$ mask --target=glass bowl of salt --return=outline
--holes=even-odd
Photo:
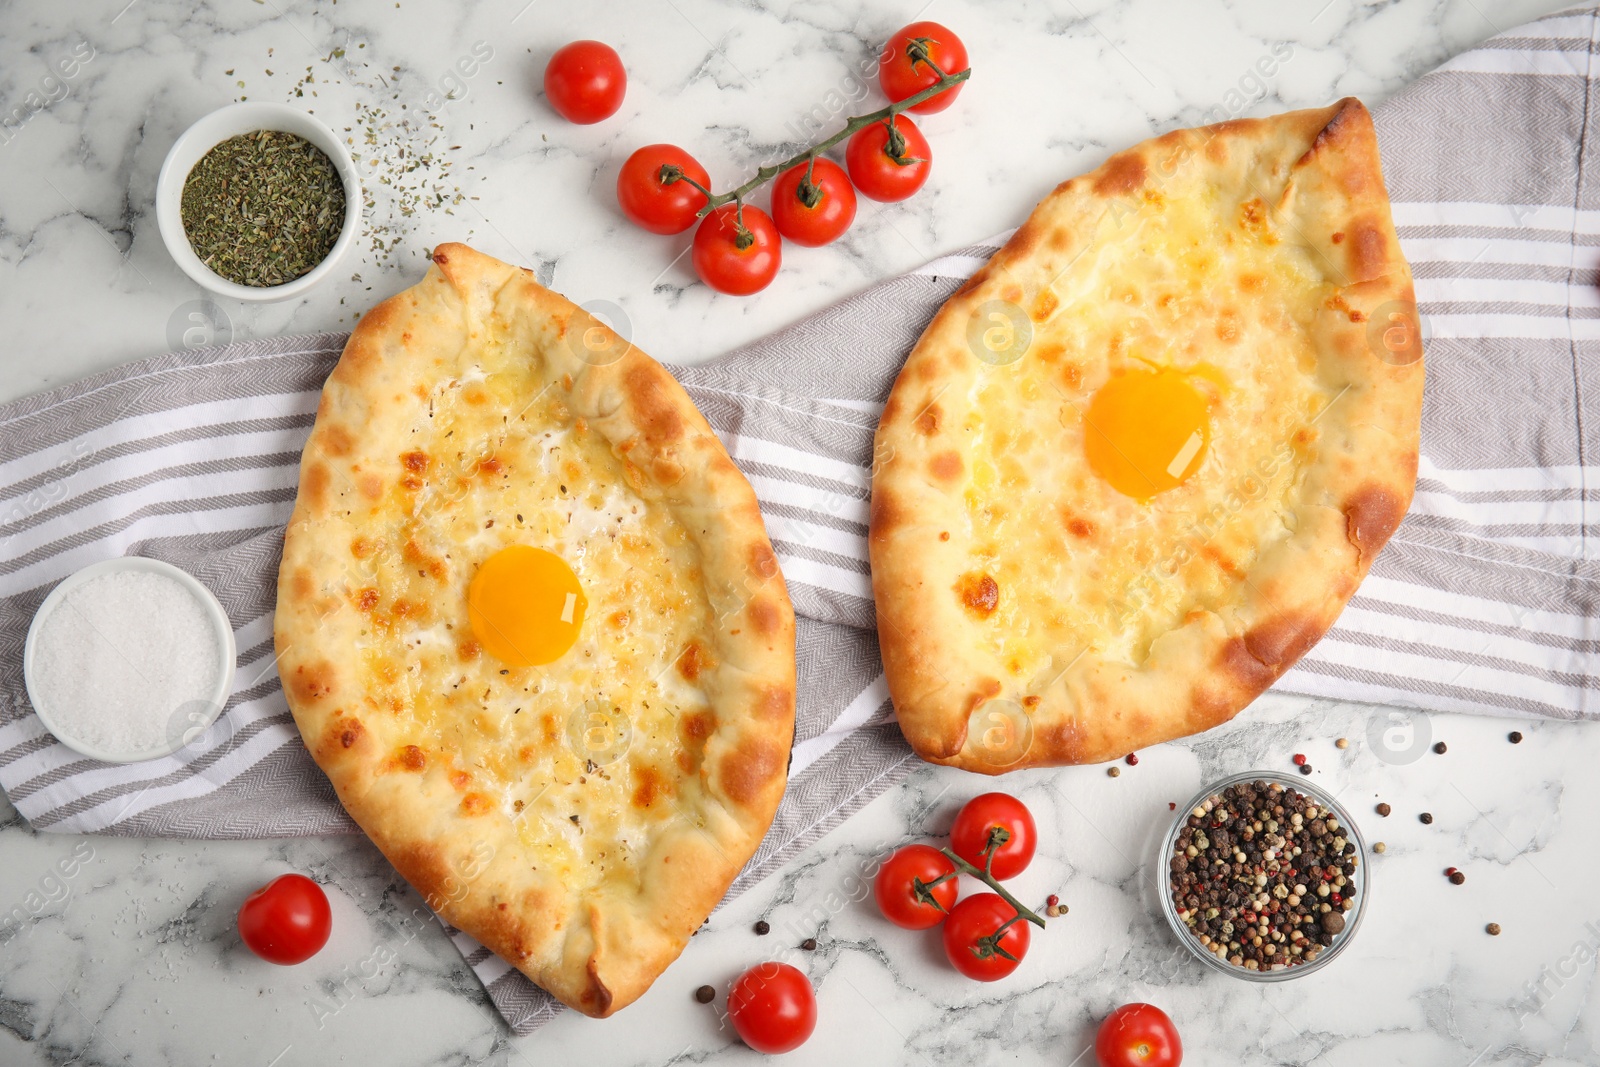
[[[29,698],[43,725],[67,747],[89,758],[111,763],[130,763],[170,756],[191,745],[205,748],[231,691],[237,654],[231,621],[213,594],[192,575],[164,561],[143,557],[123,557],[86,566],[63,579],[40,605],[31,622],[24,647],[24,676]]]

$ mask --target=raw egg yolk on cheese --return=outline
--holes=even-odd
[[[1085,446],[1090,467],[1122,494],[1144,502],[1183,483],[1199,468],[1209,443],[1210,427],[1207,399],[1182,372],[1170,368],[1121,372],[1111,378],[1092,398],[1086,415]]]
[[[560,556],[541,548],[514,544],[495,553],[480,566],[468,590],[469,620],[474,633],[481,646],[504,663],[514,666],[533,666],[551,663],[569,651],[580,631],[587,601],[575,572]]]

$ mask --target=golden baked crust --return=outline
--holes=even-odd
[[[1410,505],[1416,474],[1423,375],[1412,282],[1393,228],[1370,116],[1356,99],[1327,108],[1172,132],[1123,152],[1050,193],[1000,252],[942,307],[905,363],[879,422],[869,541],[880,638],[891,695],[905,736],[924,759],[992,774],[1020,766],[1097,762],[1226,721],[1280,676],[1331,626]],[[1181,484],[1141,501],[1116,489],[1086,458],[1087,407],[1111,376],[1158,368],[1202,379],[1211,433],[1204,459]]]
[[[358,324],[323,392],[281,563],[275,635],[283,686],[307,747],[356,821],[432,907],[573,1008],[599,1018],[633,1002],[681,951],[764,836],[783,792],[794,723],[794,615],[752,490],[681,386],[658,364],[523,271],[458,244],[443,244],[422,282],[373,308]],[[518,542],[551,549],[570,563],[582,582],[589,608],[574,648],[546,667],[509,667],[479,647],[467,616],[467,584],[489,554]]]

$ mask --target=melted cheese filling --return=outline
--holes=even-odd
[[[987,644],[1024,692],[1045,688],[1085,651],[1138,667],[1155,639],[1199,610],[1214,610],[1234,600],[1262,549],[1291,534],[1292,503],[1305,468],[1315,455],[1316,419],[1333,400],[1314,380],[1318,357],[1308,329],[1333,290],[1311,252],[1277,228],[1260,201],[1236,202],[1213,189],[1165,199],[1151,192],[1139,212],[1107,213],[1090,248],[1033,300],[1034,340],[1025,357],[1009,365],[984,367],[972,387],[967,430],[973,460],[965,495],[971,565],[952,591],[982,627]]]
[[[460,372],[434,388],[412,430],[410,448],[393,460],[402,473],[382,511],[392,519],[380,535],[360,538],[350,547],[364,584],[352,594],[368,618],[361,649],[369,714],[394,717],[397,772],[446,766],[463,815],[510,821],[533,866],[575,889],[637,883],[637,865],[647,852],[654,828],[695,813],[703,742],[715,725],[708,699],[695,680],[712,662],[700,639],[712,625],[696,549],[671,512],[628,488],[639,479],[604,438],[565,408],[560,386],[547,388],[527,369],[528,355],[489,341],[461,358]],[[508,611],[527,587],[530,549],[556,556],[556,565],[539,572],[559,586],[559,569],[571,568],[584,602],[567,601],[571,647],[539,646],[551,661],[487,649],[469,618],[469,586],[481,604]]]

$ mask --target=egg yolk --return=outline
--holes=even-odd
[[[1184,374],[1168,367],[1152,371],[1128,371],[1112,377],[1092,398],[1086,416],[1085,446],[1090,467],[1121,493],[1144,502],[1183,483],[1200,467],[1211,437],[1207,401]]]
[[[468,589],[469,622],[480,645],[499,660],[513,666],[532,666],[550,663],[564,655],[576,641],[586,609],[586,598],[577,577],[569,565],[553,552],[526,545],[514,545],[496,552],[480,566]]]

